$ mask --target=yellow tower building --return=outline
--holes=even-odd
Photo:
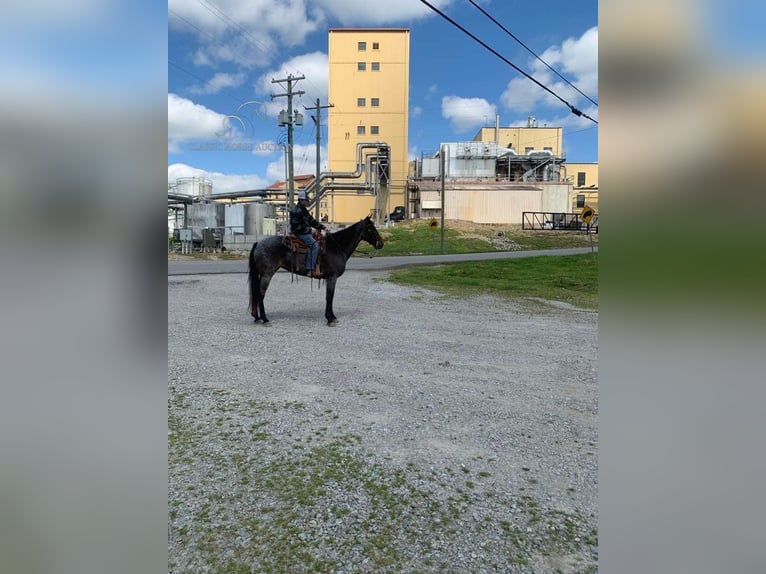
[[[335,222],[350,223],[374,213],[377,207],[381,218],[395,207],[404,204],[408,165],[408,110],[410,33],[408,29],[390,28],[334,28],[329,30],[329,71],[328,100],[335,106],[329,109],[328,130],[328,167],[331,172],[354,172],[357,168],[358,143],[383,142],[389,145],[390,155],[389,159],[390,181],[378,196],[351,190],[334,192],[324,196],[319,209]],[[365,181],[363,176],[356,181]]]
[[[550,151],[554,157],[562,157],[563,137],[563,131],[561,127],[538,127],[530,125],[526,127],[482,127],[474,138],[474,141],[489,142],[495,142],[502,147],[514,149],[517,153],[525,155],[534,151]],[[532,124],[535,118],[530,118],[527,124]]]

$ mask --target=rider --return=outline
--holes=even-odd
[[[305,191],[299,191],[297,204],[290,213],[290,225],[291,231],[309,246],[310,250],[307,260],[307,270],[310,277],[320,278],[320,275],[315,273],[315,268],[319,250],[319,245],[314,238],[312,228],[321,231],[327,229],[324,225],[312,217],[308,210],[309,202]]]

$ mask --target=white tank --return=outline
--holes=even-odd
[[[209,197],[212,193],[213,186],[212,181],[201,177],[185,177],[183,178],[178,178],[174,187],[174,192],[187,195],[194,197]]]

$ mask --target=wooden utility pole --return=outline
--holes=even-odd
[[[321,141],[321,110],[334,107],[333,103],[324,106],[320,105],[320,99],[317,97],[315,106],[311,107],[303,106],[307,111],[312,110],[316,110],[316,117],[312,116],[316,125],[316,160],[315,191],[315,219],[320,220],[320,210],[319,183],[321,165],[320,161]]]
[[[287,97],[287,112],[281,111],[279,118],[279,125],[287,125],[288,143],[288,179],[287,183],[288,189],[288,206],[290,210],[294,207],[294,178],[293,155],[293,124],[299,125],[303,124],[302,116],[296,112],[294,118],[292,101],[294,95],[301,95],[305,93],[304,91],[293,91],[293,82],[300,80],[305,79],[305,76],[296,77],[289,73],[286,79],[272,79],[272,83],[280,83],[287,82],[287,87],[286,92],[281,94],[272,94],[271,99],[279,97]]]

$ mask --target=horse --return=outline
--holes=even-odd
[[[326,283],[326,298],[325,317],[329,326],[338,321],[333,311],[333,303],[336,281],[345,271],[347,261],[363,239],[377,250],[381,249],[384,244],[382,239],[371,219],[368,215],[362,220],[336,232],[328,234],[325,238],[325,251],[319,255],[321,277]],[[305,269],[305,262],[296,262],[290,249],[284,245],[282,236],[269,236],[255,243],[249,253],[249,279],[250,301],[249,310],[256,323],[261,319],[265,325],[269,322],[264,309],[264,298],[273,275],[281,268],[305,276],[312,270]]]

